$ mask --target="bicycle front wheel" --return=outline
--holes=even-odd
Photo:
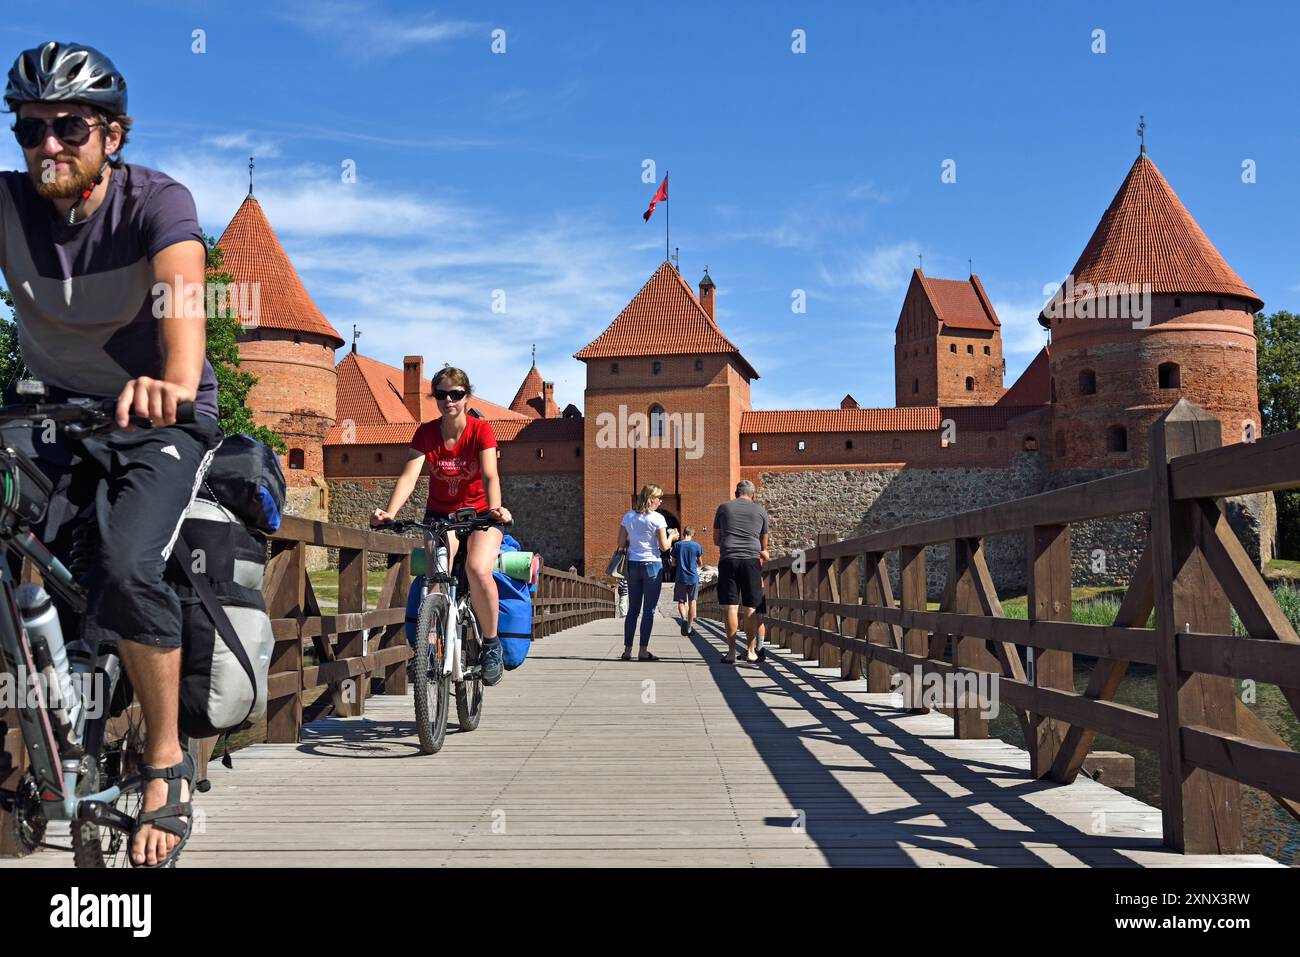
[[[426,596],[421,604],[417,625],[416,646],[412,678],[417,732],[422,753],[431,754],[440,750],[445,740],[449,703],[450,677],[444,671],[448,615],[446,595],[435,592]]]
[[[106,713],[87,723],[85,746],[89,768],[79,781],[78,794],[84,796],[122,784],[138,776],[143,765],[146,739],[142,710],[132,702],[128,684],[123,674],[110,696],[117,698],[106,709]],[[73,821],[71,834],[75,867],[83,868],[130,867],[129,851],[130,837],[125,832],[86,820]],[[134,818],[141,812],[142,792],[137,786],[120,794],[112,804],[115,809]]]
[[[466,600],[461,616],[461,673],[467,676],[455,686],[458,723],[464,732],[476,730],[481,720],[483,697],[483,685],[481,672],[475,671],[471,677],[471,668],[478,668],[482,642],[477,622]]]

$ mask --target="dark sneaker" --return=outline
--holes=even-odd
[[[686,620],[682,620],[680,625],[681,631],[681,636],[687,636],[690,629],[688,624]]]
[[[486,639],[479,657],[484,685],[493,686],[501,681],[504,670],[500,639]]]

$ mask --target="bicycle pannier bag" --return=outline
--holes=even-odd
[[[274,637],[261,590],[266,558],[266,541],[260,534],[249,530],[233,511],[205,498],[195,498],[171,555],[181,603],[184,641],[180,693],[180,725],[183,732],[192,737],[212,736],[260,719],[266,712],[267,678]]]
[[[286,484],[278,457],[273,450],[248,436],[242,434],[226,436],[214,455],[204,483],[212,498],[227,507],[248,527],[269,534],[279,530],[285,500]]]
[[[532,641],[532,598],[533,586],[529,581],[516,579],[496,570],[494,577],[498,593],[498,634],[501,644],[504,666],[506,670],[514,670],[523,664],[530,650]],[[501,554],[519,551],[519,544],[511,535],[506,535],[501,546]]]

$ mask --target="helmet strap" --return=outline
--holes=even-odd
[[[106,162],[102,166],[96,178],[90,185],[90,186],[82,191],[81,196],[69,209],[68,223],[71,225],[75,223],[77,210],[88,200],[95,190],[103,181],[110,164]]]

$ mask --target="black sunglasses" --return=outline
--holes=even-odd
[[[48,130],[52,130],[55,136],[66,145],[77,147],[83,145],[89,140],[91,132],[99,124],[90,122],[80,115],[68,114],[49,121],[33,117],[20,118],[11,127],[20,146],[25,149],[35,148],[46,138]]]
[[[453,401],[459,401],[465,397],[468,393],[462,389],[453,389],[449,390],[441,389],[434,389],[433,392],[435,398],[439,400],[451,399]]]

